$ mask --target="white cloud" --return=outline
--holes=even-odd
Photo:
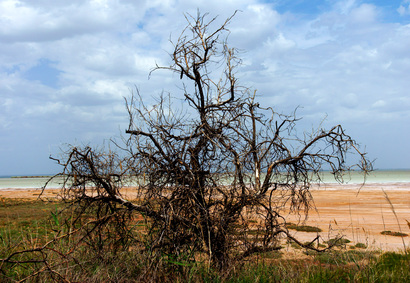
[[[287,51],[292,48],[296,46],[296,43],[292,40],[285,38],[283,34],[281,33],[280,33],[273,39],[269,38],[266,43],[265,46],[266,49],[270,51],[268,52],[280,52]]]
[[[280,15],[268,5],[258,4],[252,5],[246,6],[245,10],[239,12],[232,22],[232,24],[229,28],[231,32],[230,39],[232,40],[232,44],[248,51],[252,48],[261,44],[270,38],[277,36],[278,31],[277,27],[281,19]]]
[[[350,108],[351,109],[360,107],[359,102],[358,95],[354,93],[349,93],[344,96],[343,96],[341,104],[343,106],[346,108]]]
[[[410,1],[408,0],[403,0],[401,4],[397,10],[398,13],[402,16],[410,15]]]
[[[350,17],[351,19],[354,23],[363,24],[370,24],[374,22],[376,20],[377,16],[377,11],[375,6],[370,4],[363,4],[358,7],[354,9],[352,9]]]
[[[372,104],[372,107],[377,108],[384,107],[386,104],[387,103],[383,100],[378,100]]]
[[[1,17],[0,36],[3,40],[10,42],[36,42],[57,40],[63,38],[77,36],[82,34],[111,31],[116,28],[120,27],[125,30],[128,28],[128,24],[123,20],[139,21],[141,14],[135,5],[131,5],[117,1],[111,1],[107,2],[103,1],[68,2],[64,5],[59,5],[43,7],[40,5],[35,5],[30,1],[6,0],[0,4]]]
[[[298,106],[306,124],[316,124],[328,113],[328,124],[342,123],[353,129],[366,126],[365,130],[357,131],[363,140],[376,128],[375,124],[390,122],[399,125],[403,124],[403,117],[410,119],[410,105],[407,92],[410,87],[406,74],[410,73],[410,25],[381,20],[384,8],[368,1],[337,1],[327,9],[307,17],[288,11],[284,15],[275,10],[273,5],[254,0],[226,1],[215,0],[201,1],[175,0],[161,1],[101,0],[97,1],[3,0],[0,4],[0,118],[2,130],[7,131],[9,138],[24,139],[11,131],[19,127],[28,133],[41,133],[44,143],[57,144],[76,137],[89,143],[118,134],[118,126],[128,124],[122,96],[128,96],[136,84],[147,103],[163,90],[177,90],[178,77],[165,71],[155,71],[148,81],[148,73],[156,64],[167,65],[172,46],[169,42],[170,35],[175,40],[186,23],[183,17],[184,11],[196,15],[197,9],[210,12],[210,16],[220,15],[215,22],[220,24],[237,9],[241,10],[233,19],[230,26],[229,44],[242,50],[239,54],[244,64],[237,74],[243,84],[258,89],[259,99],[283,113],[290,113]],[[44,59],[54,62],[52,67],[59,70],[57,89],[26,79],[25,74]],[[402,1],[398,12],[405,16],[409,11],[410,1]]]
[[[342,14],[346,14],[350,13],[352,9],[356,6],[356,0],[348,0],[346,1],[337,1],[335,5],[335,9],[338,13]]]

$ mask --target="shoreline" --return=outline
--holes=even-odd
[[[394,183],[374,183],[362,185],[358,184],[323,184],[319,187],[312,187],[311,192],[316,209],[310,211],[306,221],[303,213],[300,218],[293,215],[287,216],[287,221],[318,227],[324,231],[320,233],[324,241],[342,234],[353,243],[364,243],[372,250],[396,251],[410,248],[410,200],[409,196],[410,188],[410,182],[396,182]],[[15,198],[31,200],[38,199],[41,189],[12,188],[14,189],[0,189],[0,198]],[[309,241],[315,237],[317,233],[298,232],[291,230],[294,235],[303,241]],[[61,189],[50,189],[44,189],[43,199],[56,199]],[[128,199],[132,199],[135,195],[132,187],[122,189],[123,196]],[[382,231],[402,232],[409,235],[405,237],[382,235]]]
[[[370,191],[381,190],[383,189],[387,191],[395,190],[396,191],[410,191],[410,182],[406,181],[398,181],[394,182],[384,182],[360,183],[323,183],[318,184],[313,182],[310,191],[323,190],[329,190],[327,191],[336,190],[351,190]],[[0,193],[4,191],[23,191],[40,190],[43,188],[39,186],[32,186],[28,187],[0,187]],[[62,188],[58,186],[52,186],[44,188],[46,191],[51,190],[59,190]],[[134,186],[124,186],[123,189],[128,190],[132,189]]]

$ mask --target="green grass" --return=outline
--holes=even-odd
[[[375,252],[367,252],[356,250],[349,250],[347,251],[329,251],[321,253],[312,253],[315,257],[315,259],[324,264],[334,264],[332,265],[342,264],[357,263],[363,260],[368,259],[366,260],[374,259],[376,254]]]
[[[288,258],[285,251],[279,251],[257,254],[239,263],[233,264],[224,270],[220,271],[210,268],[207,261],[199,259],[195,262],[184,262],[184,254],[177,257],[154,257],[145,253],[141,253],[139,249],[105,250],[97,256],[85,247],[78,247],[75,252],[64,258],[50,250],[49,257],[51,263],[55,260],[57,271],[71,281],[78,282],[135,282],[144,281],[167,282],[410,282],[410,255],[406,253],[396,253],[392,252],[382,253],[366,250],[366,245],[362,243],[357,243],[354,250],[337,249],[319,253],[310,251],[299,257]],[[13,251],[36,246],[56,236],[57,225],[63,225],[63,218],[55,213],[59,203],[46,203],[37,201],[5,200],[0,203],[0,258],[4,258]],[[40,266],[25,264],[5,264],[1,267],[0,282],[12,282],[22,279],[37,270]],[[46,272],[35,278],[31,278],[28,282],[43,282],[62,281]],[[70,239],[53,244],[50,248],[67,253],[70,248]],[[346,245],[350,240],[334,238],[329,240],[326,244]],[[29,258],[33,255],[22,255],[20,259]],[[135,226],[140,230],[140,225],[136,222]]]
[[[392,236],[401,237],[406,237],[409,235],[401,232],[386,231],[382,231],[381,234],[384,235]]]
[[[297,231],[308,232],[322,232],[322,229],[321,229],[317,227],[306,225],[297,225],[293,223],[287,223],[286,226],[288,229],[292,229]]]
[[[339,247],[347,245],[345,244],[352,242],[348,239],[344,238],[332,238],[325,242],[329,245],[327,246],[337,246]]]
[[[28,234],[32,237],[35,233],[36,237],[44,238],[50,229],[52,224],[49,219],[52,211],[56,209],[56,203],[44,202],[36,200],[8,199],[5,201],[4,199],[0,201],[0,238],[8,237],[16,242],[19,241],[22,236]]]
[[[357,243],[353,246],[356,248],[365,249],[367,248],[367,245],[363,243]]]

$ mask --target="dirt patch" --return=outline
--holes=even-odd
[[[372,184],[364,186],[359,190],[360,187],[356,185],[328,185],[321,188],[312,190],[312,195],[316,205],[317,211],[311,211],[305,224],[318,227],[324,231],[320,233],[324,238],[332,238],[338,234],[343,235],[351,241],[351,245],[358,243],[364,243],[371,249],[394,250],[401,250],[405,247],[410,247],[410,242],[409,238],[396,237],[388,235],[382,235],[381,232],[386,230],[406,233],[410,233],[410,227],[407,221],[410,221],[410,200],[409,196],[410,188],[410,183],[396,183],[392,184]],[[299,236],[307,240],[315,237],[310,233],[294,232]]]
[[[382,231],[392,231],[410,234],[410,227],[406,221],[410,221],[410,183],[400,183],[378,184],[371,183],[362,187],[358,185],[348,185],[328,184],[311,190],[317,211],[311,211],[307,220],[303,224],[321,228],[320,234],[325,241],[339,235],[343,235],[352,242],[348,244],[353,246],[357,243],[363,243],[370,249],[393,250],[402,250],[405,246],[410,248],[410,237],[404,238],[381,234]],[[33,199],[37,198],[42,190],[36,189],[13,189],[9,190],[0,190],[0,198],[24,198]],[[316,238],[316,233],[308,232],[292,231],[301,241],[308,241]],[[50,198],[57,198],[59,190],[53,189],[48,189],[44,191],[43,197]],[[125,188],[121,191],[125,198],[131,199],[135,198],[134,188]],[[288,221],[296,223],[301,221],[294,217],[289,217]],[[386,194],[390,201],[386,199]]]

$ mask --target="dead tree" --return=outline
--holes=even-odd
[[[257,104],[255,92],[240,85],[235,75],[240,64],[236,49],[229,47],[227,43],[229,32],[227,27],[232,17],[217,26],[217,19],[199,14],[195,17],[186,16],[187,26],[175,41],[170,66],[156,66],[155,70],[166,70],[176,73],[182,85],[180,94],[160,95],[157,105],[145,106],[138,90],[126,103],[130,124],[126,132],[129,136],[119,154],[98,152],[88,148],[72,148],[60,162],[64,167],[62,175],[65,179],[61,197],[76,208],[76,218],[79,222],[85,215],[92,215],[93,226],[85,232],[90,236],[87,243],[95,250],[103,249],[105,244],[130,245],[132,215],[140,214],[145,217],[148,230],[143,239],[149,244],[139,246],[141,250],[179,260],[193,260],[207,258],[215,267],[222,268],[234,260],[239,260],[256,253],[281,249],[280,238],[287,237],[302,245],[299,241],[291,236],[286,227],[286,214],[293,213],[306,215],[313,205],[310,190],[312,183],[320,182],[321,170],[331,170],[337,180],[341,181],[344,173],[353,170],[361,170],[366,174],[371,168],[371,164],[353,139],[338,125],[326,130],[321,128],[300,138],[294,130],[298,121],[295,115],[282,115],[269,106]],[[137,196],[133,202],[121,196],[121,188],[129,182],[135,185]],[[347,161],[351,154],[357,158],[358,162]],[[183,102],[182,106],[176,107],[177,102]],[[311,244],[305,247],[315,249]]]
[[[207,20],[207,15],[186,16],[188,24],[174,44],[170,67],[157,66],[155,70],[168,70],[178,74],[183,81],[183,99],[189,107],[178,111],[172,106],[173,96],[161,96],[157,105],[150,108],[146,107],[139,96],[127,102],[130,124],[127,133],[131,135],[129,143],[138,166],[134,172],[136,176],[146,175],[146,180],[138,187],[149,208],[164,217],[153,219],[153,225],[156,229],[155,247],[167,253],[175,255],[200,252],[206,253],[211,261],[220,267],[229,262],[234,251],[238,259],[258,252],[279,249],[278,237],[283,234],[289,236],[285,226],[285,210],[307,213],[312,204],[309,192],[312,181],[320,181],[320,172],[324,169],[330,169],[337,179],[342,178],[343,173],[354,168],[367,172],[372,166],[352,138],[346,134],[340,124],[328,130],[320,129],[302,138],[297,137],[293,130],[297,122],[296,117],[280,115],[268,106],[264,107],[255,101],[255,93],[241,86],[235,76],[240,60],[236,57],[237,51],[227,45],[228,25],[232,17],[216,28],[212,29],[217,19]],[[346,158],[351,151],[360,159],[353,167],[348,165]]]

